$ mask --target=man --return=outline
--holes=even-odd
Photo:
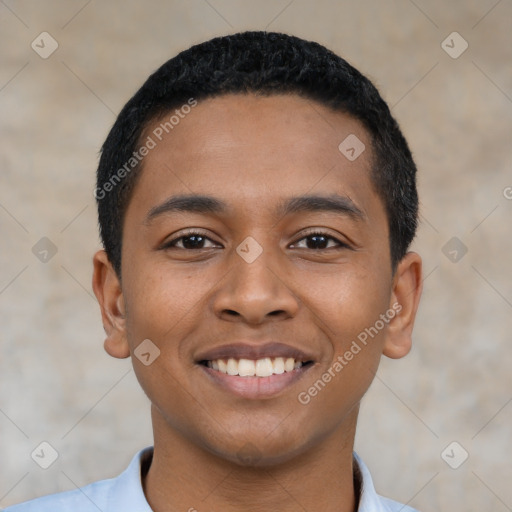
[[[121,112],[103,146],[95,189],[103,247],[94,257],[93,288],[101,307],[107,353],[118,358],[131,357],[137,377],[150,401],[155,445],[138,453],[121,476],[9,508],[9,512],[50,511],[254,511],[363,512],[413,510],[376,494],[368,469],[353,450],[359,404],[374,378],[381,357],[402,358],[411,349],[411,334],[421,292],[421,258],[407,250],[416,232],[418,206],[413,159],[397,124],[375,87],[351,65],[319,44],[278,33],[248,32],[213,39],[184,51],[154,72]]]

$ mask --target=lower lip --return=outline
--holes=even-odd
[[[232,376],[218,371],[203,365],[199,365],[213,381],[224,389],[244,398],[249,399],[260,399],[273,397],[298,381],[313,365],[309,364],[293,371],[280,374],[276,374],[266,377],[250,377]]]

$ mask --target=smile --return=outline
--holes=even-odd
[[[209,379],[210,383],[228,393],[245,399],[256,400],[271,399],[288,390],[304,376],[314,365],[313,361],[303,361],[292,358],[276,357],[267,357],[254,360],[241,358],[237,359],[233,358],[202,361],[199,365]]]
[[[289,389],[315,366],[316,356],[311,353],[307,353],[299,348],[273,340],[239,340],[220,346],[212,347],[198,353],[194,358],[197,366],[208,380],[209,384],[222,391],[246,399],[270,399]]]
[[[268,377],[274,375],[280,375],[286,372],[292,372],[301,368],[305,365],[309,364],[310,362],[296,359],[292,357],[287,358],[281,357],[270,358],[269,356],[261,359],[254,360],[242,358],[238,359],[233,358],[225,359],[216,359],[203,362],[207,367],[224,374],[232,376],[249,377]]]

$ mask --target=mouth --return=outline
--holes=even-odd
[[[232,358],[225,359],[203,360],[198,363],[208,368],[226,375],[245,377],[256,377],[260,378],[269,377],[273,375],[280,375],[304,368],[314,363],[310,360],[304,361],[290,357],[267,357],[254,360],[243,358],[238,359]]]
[[[260,399],[273,397],[289,388],[300,379],[316,364],[313,357],[297,349],[284,344],[271,342],[264,344],[255,345],[246,343],[227,345],[213,349],[199,356],[196,360],[196,364],[200,367],[211,383],[225,391],[247,399]]]

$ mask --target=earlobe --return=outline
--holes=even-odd
[[[93,258],[94,271],[93,271],[92,286],[97,299],[100,305],[103,326],[106,333],[106,338],[104,343],[104,347],[108,354],[117,358],[125,358],[130,356],[130,351],[126,336],[125,323],[125,304],[120,282],[118,277],[104,250],[98,250]]]
[[[416,253],[412,252],[408,252],[399,263],[393,279],[393,287],[391,297],[390,306],[396,313],[394,317],[389,323],[383,350],[383,354],[391,358],[397,359],[405,356],[410,351],[412,344],[412,332],[422,290],[422,261],[420,256]]]

